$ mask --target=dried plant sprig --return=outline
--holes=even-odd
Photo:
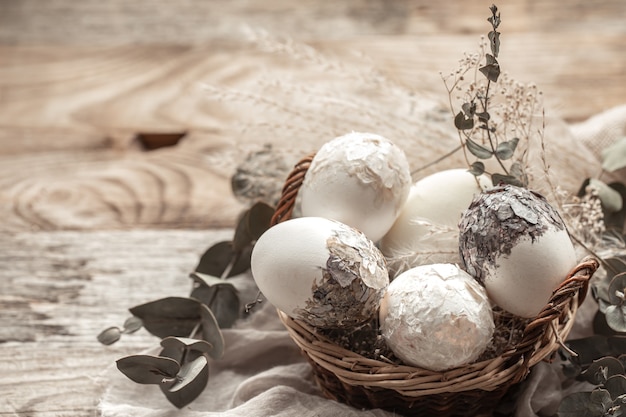
[[[491,16],[487,19],[491,25],[491,31],[481,39],[478,53],[464,55],[455,71],[442,78],[448,94],[450,110],[454,116],[454,124],[458,132],[460,144],[457,150],[462,148],[469,170],[476,176],[486,174],[490,176],[494,184],[511,184],[528,187],[529,180],[526,172],[528,164],[528,147],[535,132],[533,121],[538,109],[541,105],[541,94],[536,85],[519,83],[501,70],[498,60],[500,48],[500,33],[498,29],[502,21],[497,6],[490,6]],[[496,166],[491,173],[485,164],[486,160],[495,160]],[[472,155],[477,160],[471,161]]]

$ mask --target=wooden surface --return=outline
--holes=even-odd
[[[231,195],[230,177],[247,152],[269,144],[288,151],[287,161],[346,130],[369,128],[386,134],[401,133],[417,164],[448,148],[449,122],[439,103],[448,99],[438,73],[454,70],[464,52],[475,52],[480,34],[487,32],[488,3],[457,0],[452,2],[352,0],[340,2],[250,2],[239,0],[149,2],[139,1],[0,0],[0,317],[0,415],[97,416],[96,404],[106,382],[98,378],[117,358],[152,346],[155,340],[142,332],[110,348],[99,345],[94,338],[102,328],[123,323],[128,307],[166,295],[188,294],[187,275],[205,248],[228,235],[242,204]],[[544,92],[549,116],[577,122],[626,101],[626,3],[621,0],[592,2],[515,0],[499,5],[503,13],[501,66],[519,80],[536,83]],[[134,137],[137,132],[187,132],[187,136],[176,146],[146,152]]]

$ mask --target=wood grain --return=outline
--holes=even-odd
[[[192,286],[187,274],[195,268],[201,253],[212,244],[232,237],[231,231],[140,230],[112,232],[22,232],[15,234],[0,234],[0,301],[2,324],[0,331],[0,356],[5,372],[0,381],[0,415],[47,416],[74,415],[95,415],[95,407],[104,387],[99,376],[119,358],[158,346],[158,339],[142,330],[107,348],[96,341],[96,334],[110,326],[121,326],[129,314],[127,308],[168,296],[187,296]]]
[[[236,166],[248,153],[270,143],[290,164],[332,137],[353,130],[370,130],[392,137],[407,150],[413,166],[419,166],[457,144],[439,73],[454,70],[464,52],[474,52],[487,27],[488,4],[475,0],[430,1],[424,0],[349,0],[334,2],[272,0],[261,3],[244,0],[177,0],[155,5],[150,1],[0,0],[0,361],[4,366],[0,379],[0,416],[93,416],[105,382],[97,377],[120,357],[154,346],[155,339],[143,331],[105,348],[94,339],[103,328],[123,323],[131,306],[166,295],[187,294],[189,273],[201,252],[217,240],[228,238],[243,203],[233,197],[229,183]],[[621,0],[604,0],[595,2],[514,0],[500,5],[503,16],[501,64],[516,80],[535,83],[544,91],[551,138],[556,138],[551,153],[555,167],[571,174],[570,188],[587,172],[596,172],[598,162],[584,150],[563,156],[561,149],[572,146],[565,122],[579,121],[624,102],[626,95],[626,56],[623,51],[626,34],[626,4]],[[187,133],[178,145],[146,152],[134,138],[138,132]]]

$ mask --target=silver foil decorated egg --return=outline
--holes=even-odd
[[[484,285],[491,300],[505,310],[521,317],[535,317],[547,303],[552,293],[576,264],[576,254],[564,222],[559,214],[543,196],[527,189],[510,185],[496,187],[477,196],[463,215],[460,222],[459,250],[465,270]]]

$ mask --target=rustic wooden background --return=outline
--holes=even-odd
[[[269,142],[280,148],[302,149],[316,145],[305,140],[317,131],[332,133],[359,120],[321,108],[318,116],[290,108],[295,86],[301,86],[303,97],[315,94],[311,86],[325,83],[325,90],[371,98],[372,90],[359,91],[359,77],[367,78],[368,87],[383,79],[404,97],[446,98],[439,73],[454,70],[463,53],[475,51],[480,35],[487,32],[488,2],[476,1],[345,0],[338,2],[220,0],[132,1],[0,0],[0,339],[0,415],[41,416],[97,415],[95,406],[105,383],[99,376],[118,358],[152,346],[156,340],[141,332],[111,347],[100,346],[94,338],[104,327],[122,324],[128,307],[166,295],[187,295],[187,276],[205,247],[228,236],[242,204],[232,196],[229,179],[246,152]],[[501,65],[521,81],[538,83],[551,115],[573,124],[626,101],[626,4],[623,0],[557,1],[508,0],[503,5]],[[178,145],[147,152],[137,140],[136,133],[187,133]],[[395,109],[381,97],[378,107],[371,105],[364,114],[378,112],[381,127]],[[258,86],[260,74],[294,82],[288,91],[281,84]],[[251,121],[265,127],[264,136],[244,128]],[[286,134],[290,115],[299,120],[292,135]]]

